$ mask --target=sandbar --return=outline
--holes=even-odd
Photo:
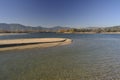
[[[18,39],[4,40],[0,40],[0,51],[13,50],[17,50],[31,48],[41,48],[52,47],[56,46],[67,45],[71,43],[73,41],[71,39],[65,38],[31,38],[27,39]]]

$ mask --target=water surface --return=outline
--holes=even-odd
[[[43,49],[37,48],[21,50],[15,50],[0,52],[0,80],[119,80],[120,78],[120,35],[118,34],[65,34],[45,33],[33,33],[31,34],[18,35],[0,36],[0,39],[7,39],[26,38],[30,38],[49,37],[54,37],[69,38],[73,39],[73,43],[69,45],[47,48],[41,48]]]

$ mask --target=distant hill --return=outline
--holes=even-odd
[[[12,31],[17,30],[26,30],[30,28],[30,27],[19,24],[12,24],[0,23],[0,30],[2,30]]]
[[[120,26],[114,26],[110,27],[105,27],[108,28],[120,29]]]
[[[56,31],[62,29],[69,29],[71,28],[67,27],[56,26],[48,29],[51,29],[49,30]]]
[[[89,27],[86,29],[95,29],[102,28],[102,29],[106,28],[110,29],[111,28],[117,28],[115,29],[119,28],[120,30],[120,26],[112,26],[108,27]]]
[[[120,32],[120,26],[105,27],[91,27],[76,29],[78,28],[73,28],[58,26],[52,27],[50,28],[38,26],[34,27],[35,26],[27,26],[20,24],[12,24],[0,23],[0,32],[94,32],[98,33],[107,32]]]
[[[51,28],[47,28],[39,26],[36,27],[32,26],[27,26],[20,24],[12,24],[0,23],[0,31],[9,31],[7,32],[12,31],[56,31],[62,29],[69,29],[69,27],[65,27],[57,26]]]

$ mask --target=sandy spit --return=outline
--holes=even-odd
[[[30,48],[28,49],[33,48],[42,48],[51,47],[65,45],[71,44],[72,40],[71,39],[63,38],[33,38],[31,39],[20,39],[6,40],[0,40],[0,44],[1,48],[0,46],[0,51],[13,50],[17,50],[26,49]],[[6,47],[2,47],[2,46],[7,45],[12,45],[13,44],[17,44],[17,46]],[[20,45],[19,47],[19,44],[26,44],[27,42],[27,45],[21,45],[23,46]],[[35,44],[30,44],[32,43],[37,43]]]
[[[26,33],[0,33],[0,36],[4,36],[11,35],[19,35],[28,34]]]

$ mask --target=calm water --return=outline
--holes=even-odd
[[[73,43],[69,45],[63,46],[54,47],[42,49],[36,48],[31,49],[21,50],[8,51],[0,52],[0,80],[120,80],[120,35],[116,34],[111,35],[99,34],[73,34],[63,34],[45,33],[35,33],[31,34],[4,36],[0,36],[0,39],[5,39],[22,38],[26,38],[51,37],[65,37],[73,39]]]

